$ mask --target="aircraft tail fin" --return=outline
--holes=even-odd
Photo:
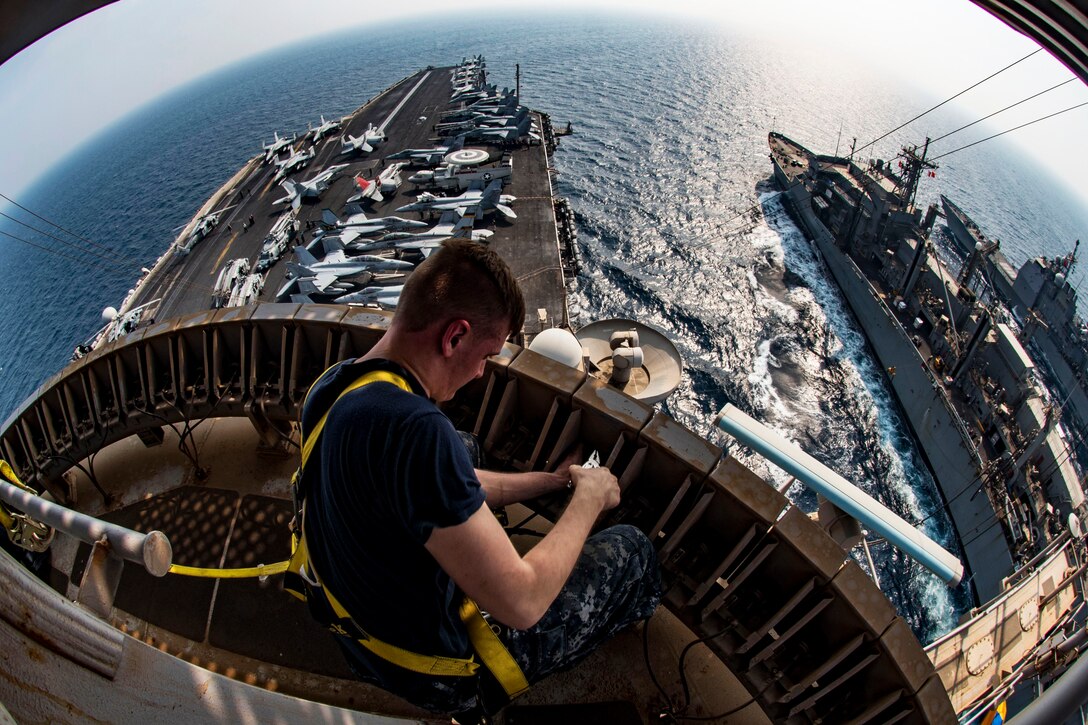
[[[371,181],[366,179],[360,175],[355,177],[355,182],[359,189],[363,198],[368,198],[380,202],[384,200],[384,196],[381,194],[380,185],[376,180]]]
[[[299,304],[309,304],[314,303],[313,299],[309,295],[305,294],[291,294],[290,297],[292,303]]]
[[[493,179],[484,190],[480,200],[482,206],[492,205],[498,202],[501,193],[502,183],[500,179]]]
[[[333,236],[329,236],[324,239],[323,244],[326,254],[330,254],[337,251],[344,251],[345,245],[339,237]]]
[[[309,250],[301,246],[297,246],[294,250],[299,263],[307,267],[317,264],[318,261]]]
[[[472,205],[458,210],[461,214],[460,218],[453,227],[451,234],[451,238],[460,238],[467,239],[471,238],[478,209],[478,205]]]
[[[333,227],[337,226],[340,220],[331,209],[326,208],[322,210],[322,223],[328,226]]]
[[[460,134],[451,142],[447,149],[447,154],[460,150],[463,148],[465,140],[465,134]]]
[[[287,272],[292,276],[298,278],[305,278],[314,277],[315,273],[307,267],[297,263],[288,261],[286,265]]]

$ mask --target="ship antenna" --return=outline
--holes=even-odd
[[[920,157],[917,153],[917,147],[903,148],[902,155],[906,162],[907,178],[903,187],[903,193],[901,197],[902,208],[908,211],[914,203],[921,170],[934,170],[939,167],[935,162],[925,160],[931,138],[927,137]]]

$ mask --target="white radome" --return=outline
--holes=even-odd
[[[530,350],[574,368],[581,370],[583,354],[581,344],[572,332],[558,328],[549,328],[538,334],[528,346]]]

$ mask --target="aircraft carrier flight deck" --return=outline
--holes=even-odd
[[[301,134],[279,154],[263,150],[269,139],[254,139],[255,155],[213,195],[125,301],[119,320],[130,310],[127,331],[163,320],[222,307],[261,301],[335,303],[345,292],[402,284],[406,275],[361,273],[338,279],[334,285],[321,291],[294,283],[290,263],[296,259],[295,247],[313,245],[316,259],[328,252],[312,241],[340,231],[321,222],[325,208],[344,220],[345,206],[369,182],[386,182],[385,191],[346,209],[365,212],[367,220],[393,215],[432,226],[440,220],[438,214],[395,210],[426,197],[424,189],[436,196],[455,197],[463,191],[455,186],[436,190],[408,180],[426,166],[406,164],[392,184],[380,176],[396,162],[386,158],[406,149],[440,149],[456,138],[437,134],[445,113],[471,104],[451,97],[451,82],[456,92],[457,67],[423,69],[384,90],[341,121],[340,127],[314,142],[314,130]],[[482,187],[503,168],[511,169],[501,193],[517,217],[470,206],[468,214],[475,215],[474,232],[500,253],[518,277],[527,305],[524,332],[531,335],[547,327],[568,325],[563,273],[573,262],[561,252],[564,225],[557,223],[551,184],[549,152],[555,142],[548,118],[538,113],[521,112],[531,118],[533,131],[508,140],[489,130],[462,142],[467,153],[477,148],[488,153],[485,161],[452,169],[458,172],[475,172]],[[221,279],[225,266],[235,259],[256,274],[263,244],[289,224],[290,240],[282,243],[272,265],[262,272],[263,286],[242,302],[227,302]],[[305,181],[341,164],[326,189],[291,206],[282,179]],[[386,136],[367,153],[343,153],[344,140],[376,130]],[[386,257],[418,261],[427,250],[408,248],[380,250]],[[279,166],[297,154],[304,156],[314,152],[302,167],[284,175]],[[349,244],[348,259],[354,258]]]

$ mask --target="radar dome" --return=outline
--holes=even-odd
[[[117,317],[118,313],[117,309],[111,306],[108,306],[103,310],[101,315],[102,321],[107,323],[113,321]]]
[[[528,349],[569,366],[578,369],[582,369],[582,348],[580,343],[573,333],[567,330],[556,328],[550,328],[541,332],[530,342]]]

